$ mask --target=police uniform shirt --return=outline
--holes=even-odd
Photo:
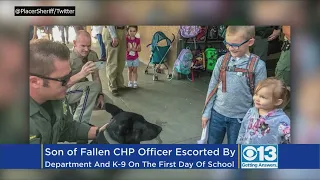
[[[73,118],[69,110],[65,104],[61,100],[49,101],[45,102],[44,104],[40,105],[30,97],[30,109],[29,113],[30,127],[30,136],[29,140],[31,144],[54,144],[66,141],[70,142],[74,142],[78,140],[87,140],[90,127],[89,125],[83,123],[83,124],[73,120]]]
[[[75,52],[73,49],[70,55],[70,59],[69,61],[72,71],[72,76],[80,72],[84,64],[88,62],[88,61],[92,61],[95,62],[99,61],[97,53],[95,51],[91,50],[90,51],[88,55],[89,56],[83,57]],[[87,81],[87,79],[86,77],[82,79],[78,82],[82,82]]]

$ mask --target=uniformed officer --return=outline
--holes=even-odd
[[[48,40],[41,39],[30,42],[30,72],[29,79],[30,101],[30,143],[54,144],[61,141],[65,141],[74,142],[78,140],[82,140],[95,139],[97,134],[105,130],[107,124],[106,124],[100,128],[90,126],[87,124],[74,121],[69,109],[64,105],[62,100],[65,98],[68,86],[72,85],[69,81],[72,74],[69,62],[70,55],[70,51],[67,46],[57,42],[53,42]],[[81,79],[91,72],[89,66],[85,66],[83,72]]]
[[[92,112],[95,107],[96,101],[98,107],[103,108],[104,104],[104,100],[101,83],[98,70],[96,68],[95,62],[98,62],[98,58],[97,53],[91,50],[91,37],[89,33],[83,30],[79,30],[76,35],[76,39],[73,41],[74,47],[70,54],[70,58],[69,62],[72,70],[70,83],[75,85],[70,87],[67,91],[67,102],[70,104],[78,104],[73,117],[76,121],[88,123],[91,118]],[[93,81],[88,81],[87,76],[83,76],[84,72],[84,68],[89,68],[89,72],[93,75],[92,76]]]
[[[282,26],[282,31],[284,35],[284,42],[282,47],[282,51],[278,62],[276,68],[275,72],[275,76],[281,79],[285,82],[287,86],[290,86],[290,43],[291,45],[290,36],[290,26]]]
[[[253,48],[253,53],[259,56],[263,61],[267,61],[268,57],[268,51],[269,41],[271,41],[279,37],[281,31],[278,26],[256,26],[255,29],[255,42]]]
[[[108,26],[103,28],[102,36],[103,38],[103,42],[106,46],[107,53],[106,64],[106,73],[108,80],[108,85],[109,89],[114,96],[118,96],[119,94],[118,90],[127,88],[124,84],[124,82],[123,71],[125,66],[126,46],[125,31],[125,27],[123,26]]]

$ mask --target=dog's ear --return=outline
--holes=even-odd
[[[161,127],[155,124],[150,123],[147,121],[145,119],[142,115],[136,114],[135,115],[131,117],[131,121],[134,122],[134,133],[139,132],[139,134],[134,134],[136,140],[140,142],[143,141],[147,141],[151,140],[155,138],[161,133],[162,129]]]
[[[120,108],[114,105],[109,103],[105,103],[105,110],[113,116],[111,117],[113,117],[118,114],[124,111]]]
[[[147,141],[151,140],[155,138],[161,133],[162,129],[163,128],[155,124],[150,123],[146,121],[146,123],[145,121],[142,127],[141,125],[142,133],[140,137],[140,141]]]

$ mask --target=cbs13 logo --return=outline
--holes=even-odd
[[[273,162],[278,160],[278,146],[276,145],[243,145],[241,146],[242,152],[242,161],[259,162]]]

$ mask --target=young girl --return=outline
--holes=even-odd
[[[138,26],[128,26],[127,31],[128,29],[128,35],[126,39],[127,43],[126,62],[128,69],[128,87],[132,88],[137,88],[137,79],[138,77],[137,72],[137,68],[139,65],[139,59],[138,52],[141,52],[140,39],[135,37],[138,29]]]
[[[237,141],[237,144],[290,144],[290,118],[286,115],[282,109],[287,103],[290,95],[288,90],[284,83],[280,80],[273,77],[271,77],[264,80],[260,81],[255,90],[255,93],[253,98],[254,102],[254,107],[250,109],[245,116],[242,122]]]

